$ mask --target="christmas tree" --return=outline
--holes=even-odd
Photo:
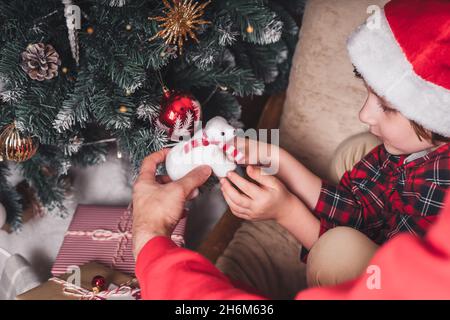
[[[16,162],[27,182],[35,191],[40,203],[48,210],[64,212],[63,202],[67,187],[66,177],[72,165],[88,166],[102,162],[111,147],[128,156],[135,169],[139,168],[141,162],[146,155],[162,148],[170,142],[174,130],[183,129],[192,132],[193,119],[205,121],[220,114],[238,128],[241,109],[237,97],[277,93],[287,87],[291,60],[297,40],[298,27],[294,17],[301,17],[304,0],[214,0],[208,1],[174,0],[0,0],[0,135],[0,202],[6,209],[8,222],[15,228],[20,227],[23,202],[21,196],[7,180],[10,162]],[[174,108],[174,101],[192,103],[184,112]],[[201,106],[201,110],[195,110],[196,100]]]

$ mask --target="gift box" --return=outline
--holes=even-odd
[[[135,265],[135,261],[132,250],[132,217],[131,206],[127,207],[114,207],[83,205],[79,205],[73,217],[73,219],[65,235],[64,240],[51,271],[54,276],[57,276],[66,273],[69,266],[76,265],[81,265],[91,262],[98,262],[113,269],[117,270],[130,275],[134,274]],[[171,238],[178,246],[184,246],[184,233],[186,222],[184,217],[176,227]]]
[[[135,261],[133,256],[131,232],[132,224],[132,216],[130,208],[124,207],[113,207],[101,206],[79,205],[67,230],[61,247],[51,271],[54,276],[64,274],[69,266],[76,265],[80,266],[90,262],[98,262],[113,269],[117,270],[130,275],[134,274]]]
[[[73,269],[71,272],[50,279],[44,283],[16,297],[17,300],[141,300],[139,285],[137,281],[134,277],[112,269],[97,263],[92,262]],[[105,290],[99,291],[93,290],[93,286],[92,282],[94,277],[103,277],[105,284]]]

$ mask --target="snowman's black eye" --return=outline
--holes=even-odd
[[[221,132],[221,135],[224,136],[225,136],[225,132]]]
[[[183,141],[183,139],[184,141],[183,136],[181,136],[177,139],[180,141]]]

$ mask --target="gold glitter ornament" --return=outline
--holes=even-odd
[[[15,123],[7,125],[3,131],[0,135],[0,157],[3,159],[18,162],[23,162],[28,160],[35,155],[38,148],[38,142],[31,137],[23,137],[21,132],[16,127]]]
[[[204,13],[204,8],[211,2],[208,1],[201,4],[192,0],[173,0],[173,6],[171,6],[168,0],[162,0],[165,6],[167,11],[164,12],[166,16],[150,17],[147,19],[162,22],[158,27],[163,28],[156,35],[148,40],[151,41],[158,37],[164,39],[166,44],[177,44],[180,55],[182,51],[184,43],[188,38],[188,36],[193,39],[198,43],[199,41],[194,31],[198,30],[200,25],[209,24],[212,22],[201,19]]]
[[[121,113],[125,113],[129,110],[128,109],[126,106],[122,105],[119,107],[119,112]]]

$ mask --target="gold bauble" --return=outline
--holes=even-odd
[[[121,113],[125,113],[129,110],[128,109],[126,106],[122,105],[119,107],[119,112]]]
[[[94,28],[92,27],[88,27],[87,30],[88,35],[89,34],[93,34],[94,32]]]
[[[247,30],[246,28],[247,33],[253,33],[254,29],[251,25],[248,25]]]
[[[38,142],[33,138],[28,136],[24,137],[22,133],[16,127],[15,123],[7,125],[3,131],[0,136],[0,154],[3,159],[18,162],[23,162],[28,160],[35,155],[38,148]]]

